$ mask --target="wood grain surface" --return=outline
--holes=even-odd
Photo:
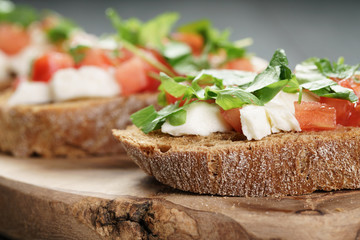
[[[191,194],[175,190],[158,183],[151,177],[147,176],[125,157],[81,159],[19,159],[0,154],[0,234],[19,239],[194,239],[360,239],[360,191],[319,192],[298,197],[270,198],[253,198],[225,197]]]

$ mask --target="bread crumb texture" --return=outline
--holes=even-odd
[[[298,195],[311,193],[317,190],[331,191],[331,190],[360,188],[360,166],[359,162],[360,150],[360,128],[340,127],[333,131],[294,133],[282,133],[274,134],[258,141],[248,141],[240,134],[235,132],[221,133],[216,133],[206,137],[192,136],[173,137],[156,131],[146,135],[132,125],[125,130],[113,130],[114,135],[119,139],[129,155],[147,174],[152,175],[159,181],[174,188],[197,193],[236,196],[248,196],[252,197]]]
[[[61,156],[66,157],[83,157],[93,155],[106,155],[124,153],[123,148],[116,142],[111,133],[111,129],[116,128],[123,129],[132,122],[130,120],[130,115],[134,112],[151,104],[156,104],[156,94],[138,94],[127,97],[88,99],[52,104],[33,105],[9,107],[5,104],[12,91],[7,91],[0,96],[0,150],[21,157],[36,155],[47,157]]]

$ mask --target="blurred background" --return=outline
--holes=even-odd
[[[286,50],[290,62],[290,66],[294,67],[296,63],[313,56],[326,57],[334,61],[340,56],[345,57],[345,62],[349,64],[356,64],[360,62],[360,1],[351,0],[331,0],[323,1],[309,0],[295,1],[277,0],[267,1],[245,0],[241,1],[229,0],[215,1],[217,0],[183,1],[155,0],[150,1],[142,0],[138,1],[92,0],[69,1],[19,0],[14,2],[18,4],[27,4],[39,9],[52,9],[73,20],[87,31],[99,35],[114,32],[109,20],[105,17],[105,10],[109,7],[115,8],[122,18],[136,17],[142,20],[147,20],[165,11],[177,11],[182,15],[179,24],[203,18],[208,18],[213,22],[214,26],[220,29],[230,28],[232,32],[231,39],[236,40],[248,37],[252,37],[255,43],[248,49],[257,55],[266,59],[270,59],[275,49],[282,48]]]

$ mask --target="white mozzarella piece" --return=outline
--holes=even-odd
[[[220,113],[219,108],[217,105],[204,102],[198,102],[192,104],[186,109],[187,113],[186,120],[185,124],[178,126],[172,126],[167,120],[163,125],[161,129],[162,132],[167,133],[174,136],[189,135],[196,135],[207,136],[214,132],[223,132],[231,130],[231,128],[222,117]]]
[[[253,140],[251,139],[259,140],[266,136],[271,134],[271,128],[270,123],[268,119],[265,107],[261,106],[251,105],[247,105],[240,109],[240,110],[242,129],[244,135],[246,136],[248,140]]]
[[[267,104],[271,103],[275,103],[279,105],[282,105],[287,108],[290,112],[294,114],[295,112],[294,102],[297,102],[299,97],[298,93],[287,93],[285,92],[281,91],[268,103]],[[307,92],[303,92],[302,97],[302,101],[318,101],[318,97],[317,97],[311,93]]]
[[[292,112],[287,108],[283,105],[277,103],[273,103],[272,102],[265,104],[265,106],[266,112],[270,121],[271,129],[271,133],[276,133],[282,131],[301,131],[300,125],[295,117],[294,113]]]
[[[51,88],[54,95],[54,101],[64,101],[81,98],[94,97],[110,97],[118,95],[120,92],[120,88],[110,73],[100,68],[92,66],[85,66],[78,70],[70,68],[57,71],[52,78],[50,82]]]
[[[52,98],[50,90],[48,84],[40,82],[30,82],[27,81],[20,83],[18,87],[11,97],[9,99],[7,103],[7,105],[11,106],[20,105],[41,104],[51,102]]]

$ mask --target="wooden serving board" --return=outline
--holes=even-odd
[[[111,158],[71,159],[19,159],[0,154],[0,234],[14,238],[29,239],[230,239],[360,239],[360,191],[344,191],[325,193],[321,192],[297,197],[271,198],[255,198],[225,197],[191,194],[175,190],[158,183],[151,177],[147,176],[125,157]]]

